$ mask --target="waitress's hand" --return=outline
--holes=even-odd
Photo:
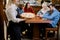
[[[26,19],[25,17],[24,19],[20,19],[21,21],[25,21]]]

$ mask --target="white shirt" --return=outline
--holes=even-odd
[[[17,6],[15,4],[11,4],[11,6],[7,8],[6,12],[8,20],[9,21],[11,21],[19,23],[21,21],[26,20],[24,19],[16,18],[17,14],[17,10],[16,12]]]

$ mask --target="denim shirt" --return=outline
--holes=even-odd
[[[52,21],[50,24],[53,26],[51,27],[56,27],[57,24],[59,20],[59,11],[55,9],[54,9],[52,14],[50,16],[49,12],[46,13],[43,17],[43,18],[48,19]]]
[[[24,13],[24,11],[22,9],[18,8],[17,7],[17,12],[20,14]]]
[[[59,20],[60,18],[60,17],[59,15]],[[60,15],[60,11],[59,14]]]

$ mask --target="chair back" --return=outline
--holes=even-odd
[[[4,12],[3,15],[4,16],[4,20],[7,26],[8,20],[5,10]]]

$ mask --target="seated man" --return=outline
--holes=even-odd
[[[50,23],[53,28],[56,27],[57,24],[59,20],[59,11],[55,8],[53,4],[51,4],[48,6],[50,9],[51,10],[47,12],[42,18],[44,18],[48,20],[51,20],[51,23]]]
[[[21,24],[21,29],[22,37],[24,35],[28,37],[29,38],[33,37],[30,35],[32,35],[31,30],[32,28],[28,25],[30,24],[25,23],[25,21],[22,21]],[[19,5],[18,6],[18,7],[16,11],[17,11],[18,15],[15,17],[20,18],[20,15],[24,13],[24,8],[23,10],[24,6],[21,4]]]
[[[23,6],[25,5],[21,4],[17,6],[19,7],[16,9],[17,13],[18,13],[16,17],[19,18],[21,18],[20,14],[21,15],[23,12],[24,14]],[[22,21],[20,24],[21,24],[21,33],[25,35],[26,31],[26,27],[29,26],[24,22],[26,21]],[[22,35],[21,34],[21,36],[22,36]]]
[[[17,6],[19,7],[16,9],[16,10],[18,14],[17,17],[20,18],[20,14],[24,13],[23,6],[23,4],[21,4]]]
[[[59,20],[59,11],[55,8],[53,4],[51,4],[48,6],[50,9],[50,11],[49,11],[42,16],[42,18],[49,20],[51,20],[51,23],[47,24],[44,24],[44,31],[46,27],[47,28],[55,28]],[[45,34],[45,33],[46,32],[42,33]]]

